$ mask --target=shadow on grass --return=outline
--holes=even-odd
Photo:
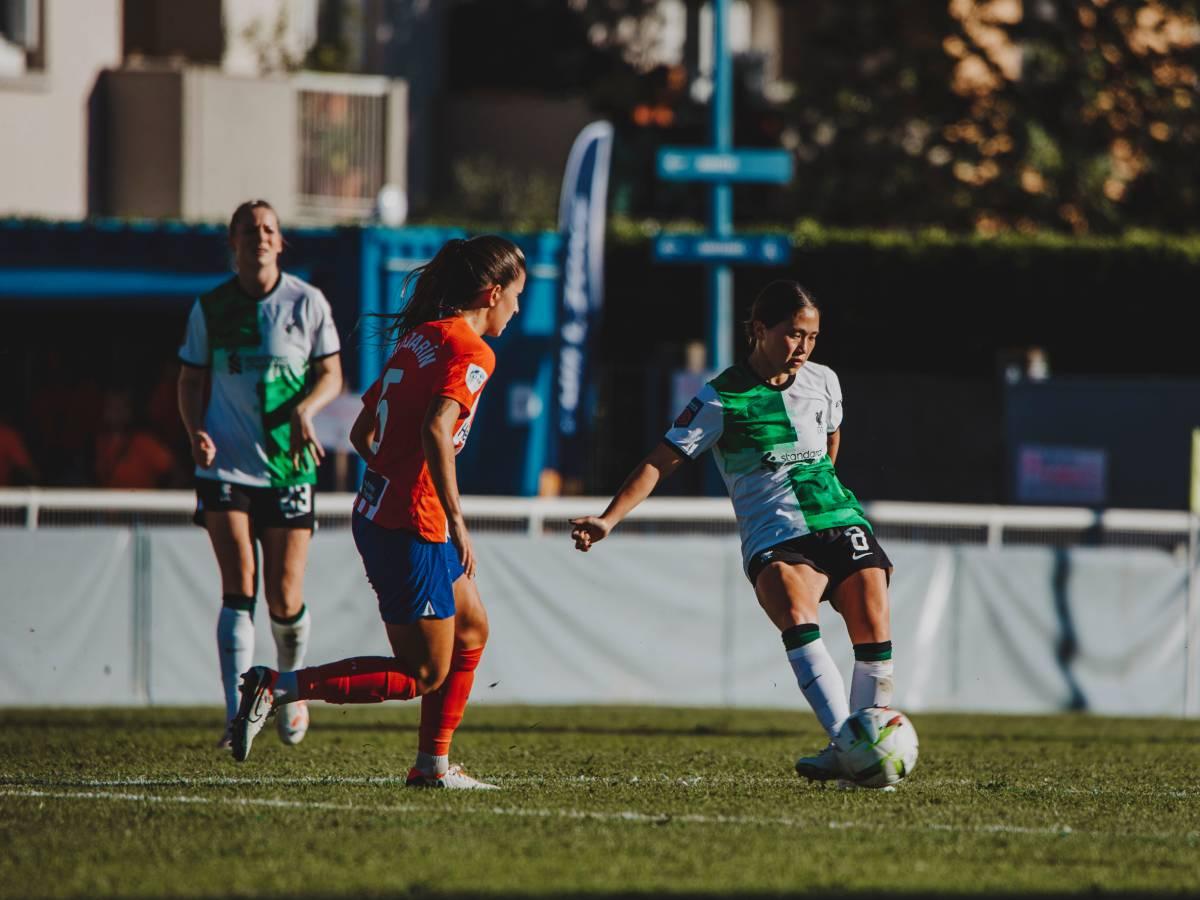
[[[165,713],[159,707],[149,719],[146,710],[56,710],[49,714],[43,710],[0,709],[0,726],[7,730],[26,728],[36,730],[121,730],[128,736],[138,732],[211,730],[219,724],[219,713]],[[517,735],[534,732],[543,734],[630,737],[663,737],[794,738],[807,729],[807,718],[803,728],[774,727],[736,728],[709,723],[670,725],[612,725],[566,724],[540,721],[535,710],[531,710],[528,722],[505,724],[467,721],[458,728],[459,733]],[[1113,733],[1104,720],[1083,715],[1070,717],[1086,729],[1065,734],[1053,732],[1053,723],[1043,732],[1025,722],[1018,729],[1006,730],[993,721],[990,728],[955,731],[953,726],[935,731],[938,743],[1005,742],[1047,744],[1086,744],[1102,735],[1105,745],[1197,745],[1200,741],[1200,727],[1171,735],[1134,729],[1131,733]],[[339,711],[339,707],[327,705],[314,710],[314,727],[332,734],[409,733],[417,727],[415,719],[400,721],[352,721]],[[807,716],[807,710],[780,713],[784,716]]]

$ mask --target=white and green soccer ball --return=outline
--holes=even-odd
[[[918,759],[918,738],[911,721],[900,711],[887,707],[865,707],[853,713],[843,725],[834,741],[838,760],[847,777],[861,787],[883,788],[897,783],[911,773]]]

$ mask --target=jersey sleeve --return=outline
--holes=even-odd
[[[458,402],[467,413],[473,409],[482,390],[494,370],[494,357],[483,349],[474,349],[463,352],[452,352],[441,371],[434,374],[433,395],[448,397]]]
[[[694,459],[714,445],[722,434],[724,425],[724,408],[719,396],[710,384],[706,384],[675,420],[664,436],[666,442],[690,459]]]
[[[843,403],[842,392],[839,379],[833,370],[829,368],[827,380],[828,409],[827,422],[827,433],[831,434],[839,429],[843,418]]]
[[[183,344],[180,348],[178,354],[180,361],[189,366],[207,368],[211,366],[211,361],[206,319],[201,303],[198,299],[194,302],[188,321]]]
[[[318,359],[340,353],[340,341],[332,313],[332,309],[327,299],[321,291],[314,289],[310,301],[313,319],[311,323],[312,347],[310,358]]]

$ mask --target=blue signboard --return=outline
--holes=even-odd
[[[787,150],[736,150],[725,152],[710,149],[667,147],[659,150],[657,156],[657,175],[664,180],[702,182],[789,183],[793,176],[793,157]]]
[[[756,265],[783,265],[789,260],[791,247],[789,239],[782,235],[741,235],[724,237],[707,235],[675,234],[668,233],[657,236],[653,244],[653,258],[660,262],[691,263],[699,262]]]

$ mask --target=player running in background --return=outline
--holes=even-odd
[[[819,308],[796,282],[778,281],[769,284],[756,299],[745,329],[753,347],[746,363],[732,366],[710,381],[675,421],[662,443],[633,470],[601,516],[572,519],[574,545],[583,552],[602,539],[680,465],[712,448],[732,501],[740,529],[744,570],[764,611],[781,633],[787,657],[805,697],[831,740],[854,708],[891,705],[893,674],[888,585],[892,567],[855,496],[840,483],[834,469],[840,438],[843,396],[834,371],[809,360],[821,325]],[[843,677],[820,637],[818,607],[827,598],[844,619],[856,653],[848,707]],[[831,743],[815,755],[797,760],[797,773],[811,780],[823,781],[841,777]]]
[[[234,727],[234,759],[245,760],[254,737],[273,707],[311,698],[336,703],[365,703],[422,697],[418,754],[406,780],[409,786],[491,789],[448,762],[451,739],[462,717],[488,634],[488,620],[474,580],[476,563],[457,488],[455,456],[464,446],[483,387],[494,369],[494,354],[480,336],[499,336],[516,311],[526,278],[524,255],[516,245],[495,235],[448,242],[427,265],[417,269],[412,298],[387,329],[397,344],[384,372],[363,396],[363,409],[351,429],[351,442],[369,465],[353,508],[352,530],[395,657],[360,657],[280,674],[259,665],[243,675],[242,702]]]
[[[261,543],[263,583],[280,667],[302,666],[312,623],[303,598],[304,569],[315,520],[313,497],[317,465],[324,452],[315,435],[313,416],[341,392],[340,344],[329,304],[320,290],[278,268],[283,245],[277,214],[265,200],[243,202],[232,215],[228,233],[237,275],[195,301],[179,355],[178,404],[196,466],[197,502],[195,521],[208,531],[221,575],[223,598],[216,634],[226,708],[226,729],[217,746],[230,748],[230,724],[238,708],[238,676],[252,664],[258,567],[254,541]],[[278,720],[279,737],[288,745],[302,741],[308,726],[308,707],[299,703]]]

